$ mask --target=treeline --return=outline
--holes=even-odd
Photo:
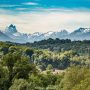
[[[53,39],[49,38],[49,39],[36,42],[32,43],[27,43],[24,45],[29,46],[40,49],[47,49],[51,51],[61,52],[59,51],[63,52],[61,51],[67,51],[71,50],[75,51],[79,54],[84,55],[90,54],[90,40],[78,41],[72,41],[69,39],[64,39],[66,40],[62,39],[63,40],[57,39],[59,38]]]

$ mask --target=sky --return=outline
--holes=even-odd
[[[4,30],[5,28],[11,24],[17,25],[16,26],[18,31],[20,32],[27,33],[42,32],[55,31],[59,31],[65,29],[71,32],[81,27],[90,28],[90,0],[0,0],[0,30]]]

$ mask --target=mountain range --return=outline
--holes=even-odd
[[[62,39],[71,39],[72,41],[75,40],[90,40],[90,28],[80,28],[76,30],[74,30],[74,31],[70,33],[66,30],[57,31],[55,32],[51,31],[44,33],[36,32],[32,34],[21,33],[19,32],[18,31],[16,27],[17,26],[15,26],[12,24],[7,27],[6,28],[3,32],[1,29],[0,34],[0,41],[7,41],[21,43],[31,42],[38,41],[50,38],[55,39],[57,38]]]

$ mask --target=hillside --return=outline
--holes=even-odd
[[[0,90],[30,90],[32,87],[32,90],[39,90],[42,88],[45,90],[50,89],[59,90],[68,90],[68,88],[70,88],[69,90],[76,90],[77,87],[78,87],[78,90],[80,90],[80,88],[85,88],[81,90],[89,90],[90,82],[89,78],[90,76],[90,52],[88,51],[87,53],[86,49],[90,50],[90,41],[79,41],[63,40],[59,40],[59,38],[57,43],[56,40],[50,39],[48,40],[42,41],[33,43],[33,44],[28,43],[26,44],[15,43],[9,42],[0,42]],[[54,50],[49,50],[51,44],[53,48],[55,48],[54,44],[60,46],[58,45],[62,45],[61,51],[60,49]],[[85,53],[83,50],[81,53],[77,51],[77,49],[80,50],[77,46],[80,46],[85,49]],[[68,43],[72,46],[70,49],[70,50],[65,49],[65,47],[70,47],[66,44]],[[41,43],[42,47],[40,45],[39,49],[38,47]],[[84,47],[87,46],[88,46],[88,48]],[[76,49],[76,50],[73,50],[73,48]],[[44,46],[45,44],[46,46],[46,47]],[[34,45],[35,43],[35,47]],[[43,50],[42,48],[43,46]],[[72,84],[73,82],[73,86]],[[75,85],[79,85],[77,86]],[[86,87],[87,85],[87,89]],[[85,83],[86,82],[88,83]]]

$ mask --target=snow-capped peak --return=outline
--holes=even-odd
[[[90,32],[90,28],[84,28],[85,30],[84,31],[85,33]]]
[[[37,32],[36,32],[31,35],[35,36],[39,36],[43,33]]]
[[[44,33],[45,38],[46,37],[49,36],[54,33],[54,31],[50,31],[46,33]]]
[[[90,28],[80,28],[76,30],[75,29],[74,33],[85,33],[90,32]]]
[[[6,26],[5,32],[13,34],[13,33],[17,33],[17,31],[16,26],[15,26],[13,24],[9,25],[7,28]]]
[[[16,26],[15,26],[12,24],[10,25],[6,28],[4,32],[2,31],[0,31],[0,36],[2,39],[2,41],[4,36],[5,39],[3,40],[7,40],[8,37],[8,40],[12,41],[13,40],[16,42],[22,43],[23,42],[27,43],[25,42],[31,42],[38,41],[50,38],[54,39],[58,38],[60,39],[64,39],[79,40],[90,40],[90,28],[81,28],[77,29],[74,31],[70,33],[66,30],[64,29],[65,30],[54,31],[50,31],[45,33],[37,32],[36,32],[32,34],[21,33],[17,31]]]

